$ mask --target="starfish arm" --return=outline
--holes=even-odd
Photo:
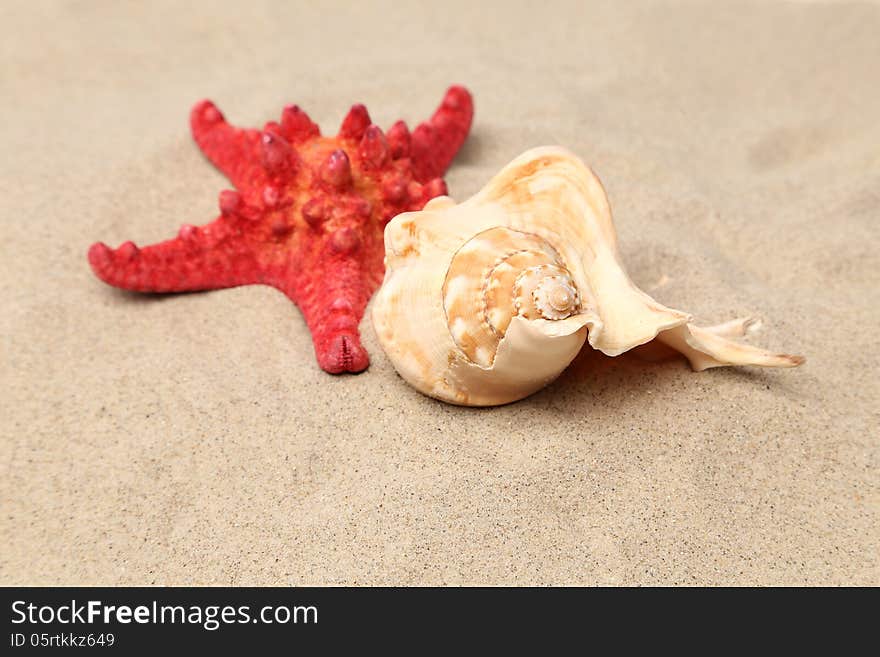
[[[107,284],[124,289],[141,292],[182,292],[224,288],[262,282],[262,270],[246,243],[221,218],[201,228],[189,225],[183,226],[176,238],[142,248],[129,241],[114,250],[99,242],[92,245],[88,253],[89,262],[95,274]]]
[[[191,132],[195,141],[204,154],[233,184],[236,188],[241,189],[262,182],[265,176],[260,156],[261,131],[238,128],[227,123],[222,113],[211,101],[204,100],[194,106],[190,115]]]
[[[350,259],[331,258],[326,261],[326,276],[312,278],[308,283],[303,279],[300,272],[293,266],[270,273],[268,283],[279,289],[298,305],[311,333],[316,356],[320,367],[329,373],[358,372],[365,370],[369,365],[369,357],[360,340],[359,325],[368,301],[375,288],[369,281],[365,281],[357,262]]]
[[[413,132],[411,138],[411,156],[416,179],[423,183],[443,175],[468,135],[472,122],[474,109],[471,94],[462,86],[451,86],[447,92],[441,104],[429,121],[420,124]]]

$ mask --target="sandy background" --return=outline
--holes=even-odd
[[[416,11],[391,2],[333,9],[252,2],[152,8],[113,2],[4,2],[0,11],[0,274],[2,493],[0,581],[5,584],[537,584],[878,584],[878,250],[880,246],[880,6],[812,3],[687,3],[529,4],[431,3]],[[808,356],[805,367],[789,371],[719,370],[694,375],[683,361],[661,364],[583,354],[555,385],[520,403],[490,410],[458,409],[420,396],[393,373],[366,319],[361,329],[374,363],[364,375],[333,377],[317,369],[308,332],[296,307],[272,288],[252,287],[150,299],[115,291],[92,277],[84,254],[92,241],[149,243],[172,236],[181,223],[203,223],[215,217],[217,193],[228,185],[200,154],[188,135],[188,109],[202,97],[214,98],[233,123],[256,127],[297,101],[330,133],[353,102],[364,101],[378,124],[425,119],[453,81],[470,87],[478,110],[471,139],[446,177],[453,196],[464,200],[516,154],[537,144],[564,143],[592,165],[608,187],[626,263],[635,281],[663,303],[693,312],[705,324],[757,313],[765,322],[753,343]]]

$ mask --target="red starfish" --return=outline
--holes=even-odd
[[[353,105],[336,137],[322,137],[318,128],[297,105],[285,107],[280,123],[268,122],[263,131],[232,127],[211,101],[202,101],[193,108],[190,119],[193,137],[204,153],[240,191],[222,191],[219,198],[221,217],[202,227],[184,225],[176,238],[143,248],[127,241],[114,251],[100,242],[90,247],[88,259],[96,275],[110,285],[139,292],[179,292],[258,284],[272,285],[283,292],[300,307],[311,332],[319,365],[330,373],[363,371],[370,361],[360,342],[358,326],[367,302],[384,277],[383,227],[398,213],[421,209],[430,198],[447,193],[442,177],[469,132],[473,114],[472,98],[466,88],[451,86],[433,117],[410,133],[402,120],[394,124],[386,135],[371,120],[364,105]]]

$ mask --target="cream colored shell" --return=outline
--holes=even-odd
[[[588,340],[591,347],[613,357],[655,338],[686,355],[695,371],[722,365],[796,366],[804,360],[799,357],[772,353],[726,339],[745,332],[745,319],[710,328],[694,327],[688,314],[665,307],[634,286],[621,265],[607,197],[598,179],[576,156],[557,146],[529,150],[510,163],[475,196],[459,205],[447,196],[431,200],[422,211],[400,214],[385,229],[386,275],[374,302],[372,318],[380,343],[402,377],[423,393],[454,404],[481,406],[502,404],[520,399],[547,385],[561,373]]]

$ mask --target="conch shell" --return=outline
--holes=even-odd
[[[588,340],[591,347],[613,357],[655,339],[686,355],[695,371],[723,365],[796,366],[804,361],[801,357],[770,352],[728,340],[726,336],[744,334],[748,320],[738,320],[710,328],[694,327],[688,314],[661,305],[634,285],[621,265],[607,196],[596,175],[575,156],[559,146],[531,149],[512,161],[475,196],[458,205],[449,197],[434,198],[422,211],[400,214],[384,229],[386,276],[373,304],[372,318],[380,343],[402,377],[422,393],[456,405],[487,406],[514,402],[544,387],[562,372]]]

